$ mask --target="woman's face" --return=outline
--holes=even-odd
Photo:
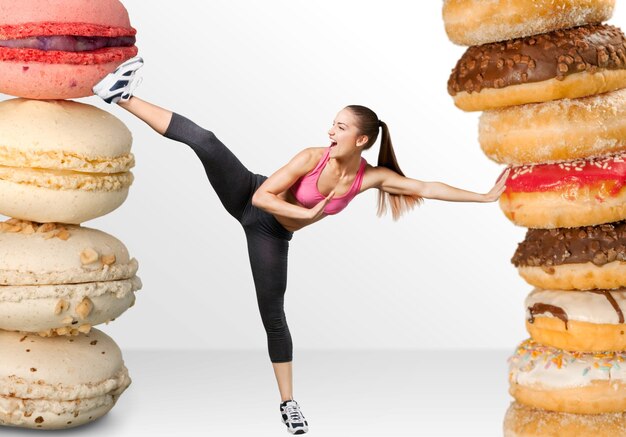
[[[356,125],[357,119],[350,109],[345,108],[336,115],[333,124],[328,133],[331,141],[331,146],[335,146],[331,150],[331,155],[336,156],[349,154],[356,152],[355,148],[364,146],[367,142],[367,136],[360,134]]]

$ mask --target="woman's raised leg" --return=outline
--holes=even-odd
[[[173,113],[170,111],[145,101],[136,97],[132,97],[127,101],[122,101],[118,102],[119,106],[128,111],[139,118],[160,134],[164,135],[171,121]]]
[[[132,97],[126,102],[119,102],[118,104],[142,120],[159,133],[169,138],[189,145],[200,159],[210,182],[223,205],[232,216],[241,221],[244,209],[249,200],[254,193],[255,185],[255,175],[247,169],[231,151],[211,132],[202,128],[190,120],[180,115],[142,100],[136,97]]]

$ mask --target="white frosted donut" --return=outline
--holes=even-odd
[[[554,412],[532,408],[517,402],[513,402],[507,411],[504,421],[504,437],[572,437],[576,436],[583,437],[591,436],[596,437],[609,437],[626,436],[626,413],[611,413],[587,415]]]
[[[508,218],[517,225],[530,228],[550,229],[555,228],[569,228],[615,222],[626,218],[626,162],[623,154],[609,157],[553,164],[530,165],[513,168],[506,182],[506,188],[500,199],[500,207]]]
[[[615,0],[444,0],[443,9],[443,18],[446,31],[450,40],[456,44],[469,46],[478,45],[544,33],[555,30],[578,26],[591,23],[599,23],[607,20],[612,16]]]
[[[626,307],[626,291],[592,290],[586,291],[536,290],[530,293],[525,302],[526,312],[526,327],[533,340],[539,343],[561,349],[589,352],[616,351],[626,350],[626,325],[623,312]]]
[[[508,107],[500,110],[486,111],[481,115],[479,125],[479,139],[482,149],[487,156],[496,162],[517,165],[557,162],[601,156],[626,151],[626,89],[578,99],[565,99],[548,102]]]
[[[609,352],[592,354],[579,352],[569,352],[536,343],[532,340],[527,340],[519,346],[514,354],[509,360],[509,371],[510,393],[517,401],[528,406],[545,410],[579,414],[592,414],[613,413],[626,411],[626,368],[623,364],[626,354],[619,352]]]

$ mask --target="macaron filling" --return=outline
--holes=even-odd
[[[94,36],[54,35],[56,36],[38,36],[25,38],[5,40],[0,40],[0,47],[13,48],[26,48],[47,51],[57,51],[80,52],[98,50],[103,48],[116,47],[130,47],[134,45],[136,41],[135,36],[106,37]]]
[[[82,173],[69,171],[48,169],[44,170],[25,168],[5,167],[0,165],[0,180],[21,184],[33,185],[38,187],[59,190],[107,191],[117,191],[129,188],[133,181],[133,176],[131,172],[116,173],[112,174],[98,173]]]
[[[135,42],[136,29],[129,27],[119,27],[85,23],[40,22],[0,26],[0,61],[25,62],[38,62],[52,64],[64,64],[85,65],[102,64],[112,62],[121,62],[136,55],[138,51]],[[26,65],[25,72],[29,71]]]
[[[18,167],[43,169],[66,170],[89,173],[119,173],[128,171],[135,165],[134,156],[130,153],[115,157],[99,156],[88,156],[84,154],[66,152],[61,150],[23,150],[13,147],[5,147],[0,144],[0,161],[6,167]]]

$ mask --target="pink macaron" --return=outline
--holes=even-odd
[[[136,30],[131,27],[127,11],[118,0],[57,0],[53,2],[46,0],[0,0],[0,93],[35,99],[68,99],[92,95],[92,87],[121,63],[137,54],[135,43]]]

